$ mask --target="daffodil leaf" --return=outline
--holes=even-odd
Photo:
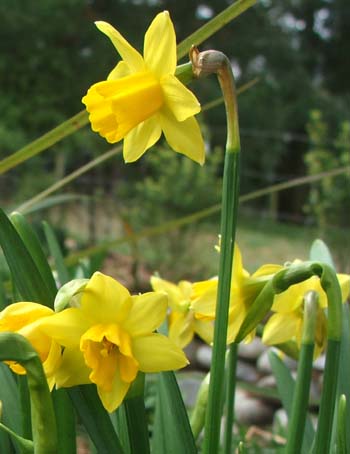
[[[148,427],[147,426],[147,419],[144,401],[144,395],[140,396],[134,397],[125,400],[123,404],[127,423],[131,453],[137,453],[150,454]]]
[[[3,363],[0,363],[0,400],[2,404],[1,421],[8,427],[17,433],[21,433],[21,414],[17,388],[15,380],[13,375],[10,371],[9,367]],[[16,448],[16,442],[14,441],[10,442],[8,436],[3,431],[0,436],[0,453],[12,453],[12,444],[13,442]],[[19,452],[18,446],[15,452]],[[7,445],[8,450],[4,449]]]
[[[321,239],[316,239],[312,244],[310,251],[309,259],[312,261],[320,262],[328,264],[330,266],[335,269],[335,267],[334,262],[328,247]]]
[[[122,446],[113,425],[110,417],[106,410],[103,407],[97,393],[95,385],[83,385],[67,389],[68,393],[80,418],[97,450],[98,454],[124,454]]]
[[[60,284],[62,285],[69,281],[69,274],[66,265],[65,266],[63,255],[55,234],[52,228],[48,223],[44,221],[43,223],[44,231],[49,248],[51,256],[52,256],[54,261]]]
[[[20,448],[20,450],[21,454],[33,454],[34,452],[34,445],[32,441],[24,438],[20,436],[5,425],[1,423],[0,424],[0,429],[11,437]],[[4,452],[6,451],[2,451],[0,452]],[[5,452],[8,453],[8,451]]]
[[[58,435],[58,452],[66,454],[76,454],[77,449],[76,444],[76,419],[72,402],[69,397],[66,389],[61,388],[52,390],[52,396],[56,418]]]
[[[56,284],[50,267],[39,240],[35,232],[24,216],[21,213],[15,212],[10,215],[10,219],[15,228],[22,239],[27,249],[34,261],[44,282],[45,282],[50,301],[53,301],[57,291]]]
[[[156,410],[152,446],[152,452],[155,454],[177,454],[181,453],[192,454],[197,454],[197,450],[191,429],[187,413],[177,382],[173,372],[161,372],[158,377],[157,390]]]
[[[292,408],[294,391],[295,387],[295,382],[288,368],[278,356],[271,350],[268,353],[271,366],[276,380],[279,393],[283,406],[290,418]],[[307,416],[301,454],[309,454],[315,434],[310,418]]]
[[[34,301],[48,306],[53,305],[53,296],[42,277],[35,262],[31,256],[24,242],[4,212],[0,208],[0,244],[2,248],[12,275],[13,282],[18,289],[23,299],[29,301]]]

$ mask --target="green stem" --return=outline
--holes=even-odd
[[[204,454],[216,454],[219,450],[219,441],[223,403],[224,383],[225,354],[226,348],[232,269],[239,197],[239,179],[240,145],[236,96],[234,79],[230,63],[225,55],[217,51],[208,51],[200,53],[197,48],[192,48],[190,55],[195,75],[200,77],[215,73],[217,74],[225,102],[227,125],[227,137],[224,170],[222,196],[221,227],[221,238],[218,285],[216,313],[215,319],[213,349],[205,427],[205,434],[203,450]]]
[[[304,321],[301,348],[299,359],[297,378],[293,398],[293,402],[288,427],[287,442],[285,454],[293,454],[302,452],[302,447],[308,406],[314,348],[314,343],[317,317],[318,307],[318,294],[315,292],[310,292],[305,295],[305,300]]]
[[[340,341],[329,339],[327,346],[327,354],[324,375],[323,388],[320,406],[317,429],[315,441],[315,454],[328,454],[330,451],[330,446],[332,430],[332,424],[335,407],[338,373],[339,369],[340,347]]]
[[[347,441],[346,418],[346,403],[347,405],[346,397],[343,393],[339,398],[338,411],[337,434],[337,438],[338,454],[348,454],[347,447]]]
[[[236,374],[238,354],[238,343],[232,343],[229,347],[229,351],[227,359],[226,387],[226,397],[225,401],[226,405],[226,419],[224,435],[224,454],[230,454],[232,451],[232,436],[234,420],[235,388],[236,390]]]
[[[46,379],[41,362],[36,352],[24,337],[16,333],[2,332],[0,335],[0,361],[15,361],[22,365],[26,371],[30,395],[32,428],[34,449],[34,454],[58,454],[57,443],[57,433],[55,417],[52,401]]]

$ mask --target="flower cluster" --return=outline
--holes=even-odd
[[[111,412],[120,405],[139,371],[149,373],[178,369],[186,366],[188,362],[182,350],[197,335],[210,345],[213,340],[213,323],[215,316],[218,279],[214,278],[198,282],[181,281],[176,285],[157,276],[150,278],[154,292],[131,296],[127,289],[111,277],[98,272],[88,280],[73,281],[59,291],[62,301],[56,305],[58,312],[34,302],[22,302],[11,304],[0,313],[0,331],[10,331],[18,333],[26,337],[38,353],[45,371],[50,389],[93,383],[97,386],[98,393],[105,408]],[[318,292],[320,300],[316,338],[316,356],[324,349],[326,336],[326,315],[327,299],[317,277],[312,277],[301,283],[290,286],[287,290],[273,297],[272,314],[265,326],[262,339],[267,345],[276,345],[292,340],[300,346],[303,321],[303,298],[308,291],[313,290]],[[250,308],[265,286],[283,266],[277,265],[264,265],[251,275],[244,269],[240,250],[236,244],[231,282],[231,293],[227,344],[234,342]],[[350,290],[350,280],[348,275],[338,274],[338,280],[341,286],[343,302],[348,297]],[[168,337],[156,331],[165,320],[168,312]],[[25,370],[18,364],[9,360],[8,364],[15,373],[24,374]],[[254,330],[246,336],[246,341],[251,340],[255,334]],[[73,307],[64,308],[68,301]]]

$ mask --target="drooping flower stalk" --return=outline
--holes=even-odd
[[[219,439],[223,401],[225,356],[230,298],[231,279],[238,208],[240,145],[237,105],[234,78],[229,60],[223,53],[216,51],[206,51],[201,53],[194,47],[190,53],[195,75],[199,77],[214,73],[217,75],[224,99],[227,119],[227,137],[224,168],[221,220],[221,239],[216,316],[214,330],[214,338],[207,411],[206,413],[204,454],[216,454],[219,450]],[[230,384],[234,389],[235,383],[233,379]],[[235,395],[232,391],[228,395]]]

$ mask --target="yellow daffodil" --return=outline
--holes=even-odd
[[[171,148],[202,164],[204,160],[204,145],[199,126],[194,116],[200,111],[200,104],[193,94],[175,77],[176,63],[176,38],[174,28],[168,12],[164,11],[156,16],[145,34],[143,56],[126,41],[121,34],[108,23],[100,21],[95,24],[112,42],[122,59],[112,71],[106,80],[93,85],[82,100],[90,114],[90,120],[93,131],[97,132],[109,142],[114,143],[124,138],[124,158],[126,162],[134,162],[158,141],[163,130],[166,139]]]
[[[61,366],[56,375],[57,387],[68,387],[92,382],[96,384],[98,393],[105,408],[111,412],[120,405],[138,372],[155,372],[183,368],[188,362],[182,350],[166,337],[154,332],[165,319],[167,307],[167,298],[162,294],[153,292],[135,296],[131,296],[127,289],[110,277],[96,272],[87,284],[82,294],[79,308],[69,308],[43,320],[42,329],[64,347]]]
[[[43,305],[31,302],[21,302],[8,305],[0,314],[0,332],[7,331],[15,332],[25,337],[31,344],[37,352],[43,364],[44,370],[51,390],[55,383],[55,373],[61,361],[61,347],[40,329],[40,324],[42,319],[48,317],[52,317],[54,313],[51,309]],[[25,369],[19,364],[9,360],[8,364],[13,371],[18,374],[25,374]]]
[[[210,344],[213,339],[213,324],[211,320],[203,320],[203,317],[199,318],[192,306],[191,301],[193,294],[193,284],[188,281],[181,281],[176,285],[168,281],[152,275],[151,282],[152,288],[158,292],[164,292],[168,297],[169,305],[171,310],[169,316],[169,338],[176,343],[179,347],[183,348],[191,342],[195,334],[202,338],[206,343]]]
[[[300,347],[303,326],[304,308],[303,298],[308,291],[313,290],[317,292],[319,296],[319,308],[317,320],[315,343],[315,357],[324,349],[326,341],[326,326],[327,322],[324,310],[327,306],[327,297],[321,286],[319,278],[316,275],[303,282],[293,285],[283,292],[275,296],[272,308],[273,314],[265,325],[262,341],[268,345],[276,345],[293,339]],[[350,287],[350,276],[343,274],[337,274],[342,293],[342,299],[344,303],[349,295]],[[297,260],[293,263],[298,263],[301,261]]]
[[[234,254],[233,269],[231,281],[231,290],[227,342],[228,344],[234,341],[244,320],[251,305],[262,289],[265,284],[275,273],[281,269],[281,266],[275,265],[264,265],[251,275],[243,268],[242,257],[238,246],[236,244]],[[206,319],[215,317],[217,291],[218,279],[212,279],[210,280],[201,282],[194,284],[194,292],[192,306],[196,312],[198,317],[202,317]],[[250,341],[255,336],[252,332],[245,340]]]

